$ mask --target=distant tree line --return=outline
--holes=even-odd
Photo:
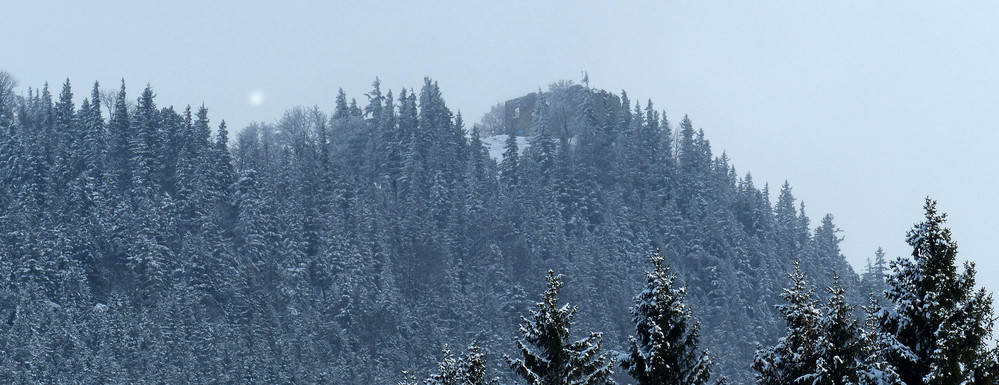
[[[529,148],[520,149],[511,134],[501,163],[491,158],[476,130],[466,131],[462,116],[448,108],[436,82],[427,79],[420,90],[383,91],[378,80],[360,102],[339,93],[329,114],[316,107],[290,109],[275,123],[251,123],[231,139],[225,123],[211,124],[206,107],[158,107],[152,87],[130,98],[123,82],[117,92],[105,92],[97,83],[78,107],[68,79],[57,96],[46,86],[17,95],[13,76],[0,75],[0,182],[0,378],[16,383],[393,383],[403,380],[402,368],[431,368],[441,347],[473,344],[466,353],[446,353],[439,370],[485,381],[485,354],[507,355],[519,369],[495,372],[501,380],[551,378],[535,365],[542,362],[568,381],[603,381],[618,360],[627,372],[656,370],[649,357],[661,337],[640,328],[658,321],[635,321],[629,307],[640,290],[649,250],[660,250],[652,277],[688,288],[682,296],[666,312],[649,296],[634,306],[674,322],[701,318],[701,329],[672,325],[711,353],[715,375],[736,383],[753,382],[756,348],[787,340],[783,313],[777,311],[787,270],[795,263],[816,287],[839,287],[846,304],[866,303],[867,292],[889,288],[883,255],[860,277],[839,253],[837,228],[828,214],[814,230],[787,182],[771,205],[769,187],[757,188],[749,174],[739,177],[726,155],[714,156],[707,138],[685,116],[676,127],[649,102],[642,108],[621,92],[619,108],[594,108],[608,93],[560,81],[538,96]],[[553,332],[540,322],[557,317],[579,329],[604,331],[585,340],[590,346],[633,353],[621,358],[581,347],[568,331]],[[533,309],[527,293],[545,290],[536,275],[552,269],[574,279],[563,292],[557,275],[550,275],[543,303]],[[885,310],[881,326],[907,341],[912,325]],[[541,338],[558,338],[557,358],[532,347]],[[556,295],[580,306],[579,311],[558,307]],[[882,302],[922,295],[915,291],[888,295]],[[701,361],[700,351],[691,347],[685,360]],[[523,329],[518,344],[508,338]],[[582,372],[564,363],[589,367]]]

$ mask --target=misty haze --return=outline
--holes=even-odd
[[[663,384],[999,384],[999,362],[992,295],[999,278],[999,204],[994,201],[999,91],[999,5],[739,5],[466,3],[329,5],[324,2],[252,5],[237,2],[109,5],[17,3],[6,6],[0,65],[0,384],[528,384],[532,385]]]

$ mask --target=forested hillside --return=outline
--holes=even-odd
[[[443,346],[463,347],[477,340],[493,371],[509,373],[501,355],[517,352],[518,326],[544,290],[548,270],[564,274],[564,300],[578,307],[573,330],[603,332],[603,351],[627,352],[635,327],[630,310],[646,282],[649,255],[658,250],[686,290],[686,300],[701,325],[701,344],[716,362],[714,373],[734,383],[753,383],[752,366],[757,345],[772,346],[786,332],[784,316],[775,309],[797,259],[812,285],[830,287],[836,274],[850,303],[866,304],[868,287],[884,284],[879,273],[864,284],[839,252],[837,229],[830,214],[812,223],[787,183],[774,190],[737,171],[728,156],[714,153],[707,138],[687,117],[669,119],[650,102],[632,103],[624,92],[618,95],[561,81],[538,95],[527,149],[518,149],[512,132],[501,162],[490,157],[479,136],[446,101],[437,83],[427,78],[421,88],[383,91],[377,80],[359,102],[340,93],[328,109],[295,107],[274,122],[250,124],[231,137],[226,124],[202,107],[158,106],[152,87],[131,94],[123,85],[111,101],[97,83],[78,107],[68,79],[56,96],[46,86],[20,95],[0,86],[0,376],[16,383],[397,383],[404,368],[422,373],[435,366]]]

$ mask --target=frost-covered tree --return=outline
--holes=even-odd
[[[15,107],[15,98],[14,89],[17,87],[18,83],[16,79],[13,75],[6,71],[0,70],[0,129],[6,129],[13,123]]]
[[[886,281],[888,270],[888,263],[885,257],[885,253],[880,246],[875,253],[874,261],[868,258],[864,273],[861,274],[860,281],[863,288],[868,292],[873,295],[881,307],[885,307],[888,303],[884,296],[885,292],[888,288]]]
[[[861,346],[863,359],[858,367],[857,383],[864,385],[899,385],[903,384],[895,369],[887,361],[892,344],[888,335],[880,330],[880,315],[882,308],[879,302],[881,297],[871,294],[868,305],[864,309],[866,315],[861,334]]]
[[[906,384],[991,384],[996,382],[996,353],[990,342],[994,320],[991,296],[983,289],[975,290],[975,271],[973,263],[966,263],[962,273],[957,268],[957,245],[951,238],[951,230],[945,226],[946,214],[937,212],[936,201],[927,198],[924,206],[925,220],[908,232],[906,240],[913,249],[910,260],[900,258],[891,264],[892,272],[889,276],[887,297],[894,305],[881,316],[881,329],[892,338],[892,349],[888,357],[890,362]]]
[[[488,378],[487,371],[487,365],[485,356],[476,342],[472,342],[469,346],[466,354],[458,357],[453,354],[449,347],[445,346],[443,353],[444,356],[438,364],[438,368],[436,373],[432,373],[424,382],[425,385],[495,385],[499,382],[494,378]]]
[[[602,333],[591,333],[588,337],[575,341],[571,341],[571,333],[572,319],[576,312],[576,308],[559,304],[558,295],[563,286],[562,277],[549,270],[547,278],[548,288],[543,295],[542,299],[531,312],[531,319],[523,318],[520,329],[523,339],[516,337],[515,342],[522,357],[514,359],[506,355],[505,358],[515,373],[531,385],[584,385],[613,384],[612,376],[614,360],[600,354],[602,339]]]
[[[658,249],[651,259],[655,270],[647,274],[647,282],[645,290],[635,297],[636,306],[632,308],[632,319],[636,326],[636,336],[631,337],[630,352],[621,362],[622,367],[634,377],[639,385],[654,384],[666,384],[699,385],[708,383],[711,376],[711,368],[713,364],[706,351],[701,351],[698,345],[700,324],[696,322],[689,324],[693,316],[684,302],[685,289],[675,287],[675,277],[665,263],[662,255]]]
[[[445,346],[443,352],[444,356],[438,365],[438,371],[430,375],[428,379],[424,381],[424,385],[457,385],[462,384],[462,375],[457,358],[453,354],[448,346]]]
[[[816,371],[808,377],[807,383],[818,385],[838,385],[855,384],[858,380],[858,367],[863,357],[863,347],[860,332],[860,326],[853,315],[854,307],[847,302],[846,296],[846,290],[840,283],[840,278],[836,275],[833,279],[833,286],[827,288],[830,295],[828,303],[821,309],[822,317],[819,321],[818,358]]]
[[[791,288],[783,290],[782,298],[788,303],[776,306],[784,316],[787,326],[787,335],[779,339],[776,346],[758,349],[753,368],[755,369],[757,382],[762,385],[810,384],[809,376],[816,372],[819,358],[819,340],[820,334],[819,323],[822,316],[812,290],[806,284],[805,277],[796,260],[793,272],[789,274],[793,284]]]
[[[881,288],[885,288],[885,276],[888,270],[887,265],[888,263],[885,258],[885,252],[880,246],[875,253],[875,257],[873,261],[868,257],[865,271],[861,276],[862,283],[866,285],[870,288],[870,292],[876,295],[883,295]]]
[[[131,143],[135,135],[130,122],[129,111],[126,101],[126,87],[123,79],[120,90],[114,100],[114,108],[111,114],[107,132],[108,142],[107,162],[110,175],[109,179],[117,189],[116,193],[121,193],[130,189],[132,180],[132,170],[131,163],[133,155]]]
[[[487,368],[488,368],[486,357],[478,343],[474,341],[468,346],[467,352],[460,362],[464,384],[469,385],[494,385],[498,384],[498,380],[494,377],[489,377]]]
[[[500,165],[500,178],[506,188],[512,189],[518,186],[519,182],[519,170],[518,163],[519,153],[516,134],[513,131],[509,132],[504,146],[503,159]]]

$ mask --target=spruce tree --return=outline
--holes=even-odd
[[[863,357],[863,349],[860,326],[853,315],[854,307],[847,302],[846,295],[846,288],[841,285],[839,276],[833,276],[833,286],[827,288],[830,295],[829,301],[822,309],[823,316],[819,321],[818,359],[815,373],[809,377],[808,383],[819,385],[836,385],[855,384],[858,380],[858,367]]]
[[[924,206],[925,220],[908,232],[906,240],[913,249],[910,259],[899,259],[891,263],[892,271],[888,278],[889,288],[885,296],[893,303],[892,311],[882,312],[881,328],[892,340],[892,350],[888,356],[889,361],[906,384],[993,384],[996,380],[995,350],[989,346],[994,320],[991,296],[983,289],[975,290],[975,271],[973,263],[966,263],[961,273],[956,266],[957,245],[951,238],[951,230],[945,226],[946,214],[937,212],[936,201],[927,198]]]
[[[459,366],[458,360],[453,354],[449,347],[445,346],[443,351],[444,357],[438,364],[438,372],[430,375],[428,379],[424,381],[424,385],[459,385],[463,383],[461,369]]]
[[[534,310],[531,310],[532,319],[522,318],[520,329],[523,338],[514,338],[522,358],[514,359],[504,356],[513,371],[531,385],[580,385],[615,384],[611,378],[614,360],[600,354],[602,333],[592,333],[586,338],[574,342],[570,340],[572,320],[577,308],[559,304],[558,293],[563,286],[562,277],[549,270],[547,278],[548,288]]]
[[[758,349],[753,367],[756,372],[757,383],[764,385],[806,384],[810,375],[816,372],[819,355],[819,322],[821,315],[812,291],[806,284],[805,277],[800,268],[799,262],[794,261],[794,272],[788,274],[794,285],[789,289],[785,289],[782,298],[788,303],[776,306],[784,316],[787,324],[787,333],[785,337],[780,338],[775,346],[766,348]]]
[[[536,136],[532,138],[532,144],[538,169],[545,183],[549,182],[554,171],[554,166],[556,154],[556,143],[551,135],[547,119],[549,114],[547,101],[540,90],[532,113],[532,129]]]
[[[675,277],[665,263],[662,255],[658,249],[651,259],[655,269],[647,274],[647,284],[645,290],[635,297],[636,304],[632,311],[632,317],[637,329],[636,336],[630,338],[630,354],[620,362],[636,381],[638,385],[657,384],[698,385],[709,383],[713,363],[706,351],[701,351],[698,346],[700,325],[696,322],[691,325],[692,315],[684,302],[685,289],[675,287]]]
[[[497,385],[499,381],[495,378],[489,378],[487,371],[487,364],[486,357],[478,343],[474,341],[468,346],[466,354],[459,363],[465,385]]]
[[[438,364],[438,369],[436,373],[432,373],[429,378],[424,381],[424,385],[497,385],[498,381],[494,378],[490,379],[487,375],[487,368],[485,356],[482,352],[480,347],[474,341],[468,346],[468,350],[465,355],[457,357],[453,354],[449,347],[445,346],[443,351],[444,357]]]
[[[334,119],[346,119],[349,114],[349,108],[346,99],[346,95],[342,88],[340,88],[337,95],[335,102],[334,113],[332,117]]]
[[[123,79],[121,87],[115,99],[113,112],[108,123],[108,141],[107,162],[110,174],[110,179],[118,194],[124,194],[131,189],[132,179],[132,148],[131,143],[134,135],[130,121],[128,108],[126,102],[125,84]]]
[[[6,130],[9,126],[13,124],[15,107],[15,96],[14,89],[18,84],[17,80],[7,71],[0,70],[0,130]],[[7,134],[5,132],[0,131],[0,134]]]
[[[886,279],[886,275],[888,271],[888,266],[883,249],[880,246],[875,253],[875,260],[868,258],[865,272],[860,277],[861,283],[865,289],[877,299],[880,306],[884,308],[887,304],[884,296],[887,289]]]
[[[881,296],[871,294],[868,306],[864,307],[865,319],[861,332],[861,353],[862,359],[857,369],[857,383],[863,385],[902,385],[901,379],[892,366],[887,362],[892,344],[887,333],[883,333],[880,328],[880,316],[883,309],[880,304]]]
[[[98,181],[102,180],[104,169],[104,160],[107,154],[107,141],[103,118],[101,110],[101,95],[99,87],[99,83],[95,82],[91,94],[90,106],[89,111],[84,114],[85,121],[81,122],[85,131],[84,138],[84,142],[82,146],[84,154],[85,162],[84,168],[88,170],[89,176],[93,179]]]
[[[508,135],[504,148],[503,159],[500,165],[500,178],[504,187],[511,190],[515,188],[519,185],[519,181],[518,172],[519,174],[518,162],[519,154],[518,149],[517,138],[515,132],[511,131]]]

